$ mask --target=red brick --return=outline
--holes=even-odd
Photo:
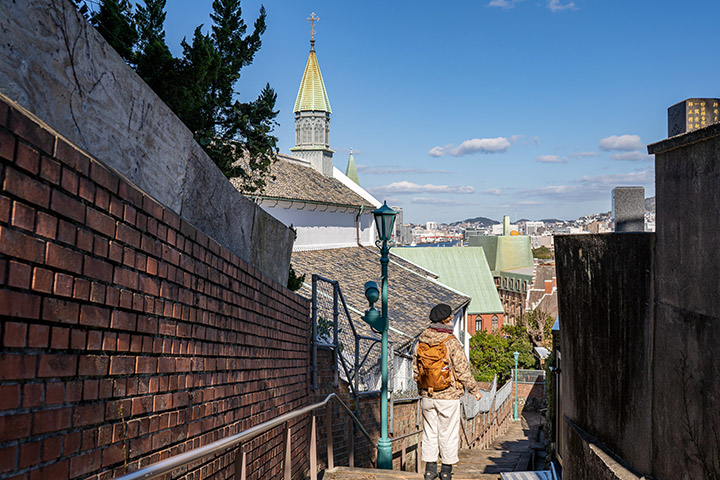
[[[111,217],[94,208],[88,206],[86,207],[87,221],[87,227],[109,237],[114,237],[115,233],[116,221]]]
[[[6,168],[6,175],[4,185],[6,191],[26,200],[32,204],[48,208],[50,200],[50,188],[29,176],[10,167]]]
[[[69,348],[69,343],[70,329],[63,327],[52,327],[51,340],[51,348],[56,349],[65,349]]]
[[[93,253],[97,256],[105,258],[108,256],[109,248],[109,241],[106,239],[97,235],[94,235]]]
[[[79,319],[80,305],[74,302],[51,298],[45,298],[43,301],[43,320],[65,323],[72,324],[77,324]]]
[[[58,138],[55,157],[60,161],[86,176],[89,174],[89,169],[90,161],[89,157],[70,144],[66,142],[62,139]]]
[[[113,273],[113,266],[108,262],[88,256],[86,256],[84,260],[83,271],[83,275],[95,279],[108,283],[112,283]]]
[[[172,394],[169,393],[165,394],[160,394],[153,396],[153,411],[157,412],[169,409],[172,407]]]
[[[123,447],[122,443],[117,443],[107,447],[102,450],[102,468],[105,468],[111,465],[116,464],[120,464],[124,459],[124,454]]]
[[[131,413],[133,416],[137,415],[141,415],[147,413],[153,413],[153,396],[145,396],[143,397],[137,397],[132,399],[132,409]]]
[[[117,193],[119,180],[118,176],[102,165],[97,162],[91,162],[89,178],[113,193]]]
[[[44,384],[38,383],[32,383],[30,384],[25,384],[23,388],[23,393],[22,406],[25,408],[30,408],[39,406],[43,404]]]
[[[9,161],[13,161],[15,148],[15,138],[7,133],[0,131],[0,158],[2,158]],[[0,106],[0,112],[3,110]]]
[[[50,271],[36,266],[33,270],[33,276],[31,288],[37,291],[47,293],[51,293],[53,284],[53,273]]]
[[[67,429],[71,426],[71,408],[65,406],[65,408],[45,410],[34,413],[32,434],[38,434],[61,431]]]
[[[36,465],[40,462],[42,445],[42,441],[31,442],[20,445],[20,451],[18,464],[18,468],[21,469]]]
[[[43,378],[52,377],[68,377],[76,375],[77,365],[77,356],[73,355],[55,354],[57,355],[41,355],[38,364],[38,376]]]
[[[80,177],[78,194],[80,198],[87,200],[88,202],[93,203],[95,199],[95,185],[89,180],[83,177]]]
[[[4,285],[6,280],[6,268],[7,262],[4,258],[0,258],[0,285]]]
[[[26,260],[32,262],[39,263],[43,262],[45,247],[44,242],[38,239],[29,236],[16,230],[11,230],[6,227],[0,226],[0,253],[12,257]]]
[[[73,297],[76,299],[84,300],[88,300],[90,292],[90,282],[84,279],[76,279],[74,284]]]
[[[138,273],[129,269],[116,267],[114,271],[114,277],[113,283],[122,286],[135,290],[137,290],[138,286]]]
[[[26,289],[30,289],[30,282],[32,275],[32,267],[26,264],[16,262],[11,260],[10,263],[9,273],[7,283],[10,286]]]
[[[136,207],[142,208],[143,198],[143,193],[139,190],[129,183],[121,179],[119,183],[118,190],[118,194],[122,199],[127,201]]]
[[[113,261],[117,263],[121,263],[122,261],[123,249],[122,245],[116,242],[110,240],[109,245],[109,249],[108,258]]]
[[[105,297],[106,287],[103,285],[96,282],[92,282],[91,286],[90,297],[90,301],[97,303],[105,303]]]
[[[65,399],[66,403],[72,403],[79,402],[82,398],[82,381],[70,381],[65,383]]]
[[[63,220],[59,220],[56,239],[60,242],[68,244],[74,246],[76,237],[76,229],[75,225]]]
[[[52,266],[63,270],[67,270],[77,274],[82,274],[82,256],[79,252],[51,243],[47,243],[46,250],[46,265]]]
[[[93,246],[93,234],[89,231],[78,227],[77,234],[77,238],[76,247],[84,251],[92,254]]]
[[[103,338],[102,349],[105,351],[115,351],[117,344],[117,334],[113,332],[103,332]]]
[[[46,385],[45,402],[46,406],[51,405],[55,405],[63,403],[64,391],[64,382],[47,382]]]
[[[92,404],[75,407],[73,415],[73,427],[84,427],[84,426],[102,423],[104,419],[105,406],[101,403]],[[96,385],[96,396],[97,394],[97,381],[95,381]]]
[[[98,397],[99,384],[98,380],[84,380],[83,383],[83,400],[85,401],[92,400],[96,400]],[[75,427],[78,425],[74,423]]]
[[[83,223],[85,219],[85,209],[83,204],[77,200],[57,190],[52,190],[51,209],[59,214],[72,219],[78,222]]]
[[[53,290],[56,295],[67,296],[69,297],[72,296],[73,281],[73,277],[65,274],[59,273],[55,273],[55,280]]]
[[[62,451],[62,446],[63,436],[55,436],[46,439],[43,441],[42,456],[42,460],[44,462],[60,458]],[[73,452],[66,448],[66,456],[75,452]],[[67,439],[70,437],[66,435],[66,447],[68,444]]]
[[[126,224],[118,222],[117,226],[116,239],[135,248],[139,248],[141,236],[140,232],[132,228]]]
[[[25,347],[27,334],[27,325],[24,323],[10,322],[6,322],[5,325],[3,339],[3,345],[6,347]]]
[[[50,464],[37,470],[31,470],[29,480],[46,480],[50,478],[67,478],[68,474],[69,464],[69,460],[64,460],[59,462]]]
[[[109,368],[109,357],[105,356],[89,355],[84,355],[79,357],[79,367],[78,374],[82,376],[103,376],[108,374]]]
[[[113,310],[112,315],[110,327],[114,329],[124,330],[128,330],[132,331],[136,329],[135,328],[137,320],[137,316],[138,315],[118,310]]]
[[[31,414],[14,414],[8,415],[0,416],[0,442],[6,442],[12,440],[25,438],[30,434]]]
[[[8,384],[6,385],[0,385],[0,411],[8,410],[12,410],[18,408],[20,401],[20,393],[21,389],[20,385],[16,384]]]
[[[43,127],[15,108],[11,108],[8,128],[14,133],[43,151],[50,154],[54,151],[55,137]]]
[[[79,180],[77,174],[72,171],[66,167],[62,168],[61,187],[70,193],[74,196],[77,196],[78,192]]]
[[[84,350],[86,343],[86,332],[82,330],[73,329],[71,332],[70,344],[70,348],[76,350]]]
[[[135,252],[132,248],[128,247],[123,247],[123,265],[127,266],[131,268],[135,268],[136,260],[136,256]]]
[[[0,222],[8,223],[10,220],[10,214],[12,205],[12,201],[6,196],[0,195]]]
[[[49,343],[50,328],[46,325],[30,325],[29,329],[28,346],[32,348],[46,348]]]
[[[96,194],[95,205],[102,210],[107,212],[109,210],[110,200],[110,194],[105,190],[101,188],[96,188]]]
[[[16,470],[15,463],[17,459],[18,451],[18,446],[11,446],[13,447],[0,448],[0,473],[10,472],[11,471]]]
[[[37,212],[37,218],[36,233],[41,236],[51,239],[55,239],[57,230],[57,224],[58,222],[56,218],[42,212]]]
[[[77,456],[70,459],[70,472],[69,477],[70,479],[84,476],[90,472],[100,469],[101,463],[101,450],[96,450],[94,451]]]
[[[109,213],[113,216],[121,220],[123,216],[123,202],[116,197],[112,196],[109,207]]]
[[[136,223],[137,215],[137,210],[133,207],[130,205],[125,204],[124,209],[124,213],[123,220],[127,223],[133,225],[137,224]]]
[[[140,356],[136,358],[136,364],[135,373],[142,374],[153,373],[157,372],[157,357]]]
[[[34,230],[35,216],[35,209],[15,201],[13,203],[13,207],[11,221],[12,225],[32,232]]]
[[[110,375],[117,375],[130,374],[134,373],[134,361],[135,357],[129,356],[113,355],[110,360]]]
[[[39,172],[40,156],[37,150],[34,149],[23,143],[18,143],[15,160],[16,164],[21,168],[35,175]]]
[[[80,311],[80,324],[96,327],[108,327],[109,324],[110,310],[106,308],[90,305],[82,305]]]
[[[4,315],[12,317],[38,319],[40,312],[40,297],[20,292],[5,290],[0,290],[0,310]]]
[[[120,333],[118,334],[117,343],[117,351],[129,351],[130,347],[130,335],[127,333]]]
[[[101,350],[102,346],[102,332],[93,330],[88,332],[88,336],[87,349],[90,350]]]
[[[40,177],[45,179],[54,184],[58,184],[60,179],[61,167],[59,163],[51,158],[44,156],[41,159],[40,173]]]

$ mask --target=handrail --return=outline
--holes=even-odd
[[[335,393],[331,393],[321,402],[284,414],[243,431],[210,444],[169,458],[118,478],[117,480],[147,480],[155,478],[207,456],[228,450],[252,438],[286,422],[324,406],[333,398],[350,416],[365,437],[372,444],[372,439],[359,420],[347,406]]]
[[[416,435],[423,432],[423,429],[418,429],[418,430],[402,435],[398,437],[393,437],[389,439],[391,443],[394,442]]]

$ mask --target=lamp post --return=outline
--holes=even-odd
[[[514,376],[515,380],[515,390],[514,407],[514,411],[513,420],[518,420],[519,416],[518,415],[518,403],[517,394],[518,372],[518,364],[519,352],[515,351],[513,354],[515,362]]]
[[[373,211],[378,235],[377,243],[381,252],[381,288],[379,292],[376,282],[366,282],[365,287],[365,294],[371,306],[365,313],[362,319],[382,334],[381,349],[381,376],[382,380],[381,393],[381,434],[377,446],[377,467],[383,469],[392,469],[392,445],[388,435],[388,328],[389,324],[388,315],[388,270],[390,241],[397,212],[387,206],[386,201],[381,207]],[[379,314],[373,305],[378,299],[380,293],[381,303],[381,310]]]

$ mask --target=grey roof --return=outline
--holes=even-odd
[[[248,195],[253,197],[301,201],[331,205],[357,207],[363,206],[367,209],[376,209],[371,203],[357,194],[337,179],[322,174],[303,161],[289,156],[277,154],[277,161],[271,165],[270,172],[274,179],[269,178],[266,187],[261,195]],[[240,184],[239,179],[234,178],[229,180],[238,188]]]
[[[535,279],[533,285],[535,288],[544,289],[544,284],[545,280],[552,280],[556,275],[555,264],[538,264],[536,267]]]
[[[390,339],[400,345],[408,343],[418,336],[429,324],[429,311],[438,303],[447,303],[455,312],[470,302],[470,298],[458,293],[439,283],[401,265],[402,260],[393,254],[389,266],[388,302],[390,325],[408,336],[390,331]],[[291,261],[294,269],[298,274],[306,274],[305,284],[310,284],[312,274],[318,274],[326,278],[338,281],[348,307],[356,311],[364,312],[369,306],[364,294],[364,283],[371,280],[380,283],[380,268],[379,253],[377,248],[357,247],[293,252]],[[358,315],[353,315],[355,324],[363,324]],[[311,291],[305,286],[302,291],[305,295]]]

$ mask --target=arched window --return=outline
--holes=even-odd
[[[491,328],[494,332],[495,331],[498,329],[499,325],[499,320],[497,315],[496,314],[492,316],[491,321]]]
[[[482,330],[483,328],[482,322],[482,318],[481,316],[477,316],[475,322],[475,331],[476,333]]]

